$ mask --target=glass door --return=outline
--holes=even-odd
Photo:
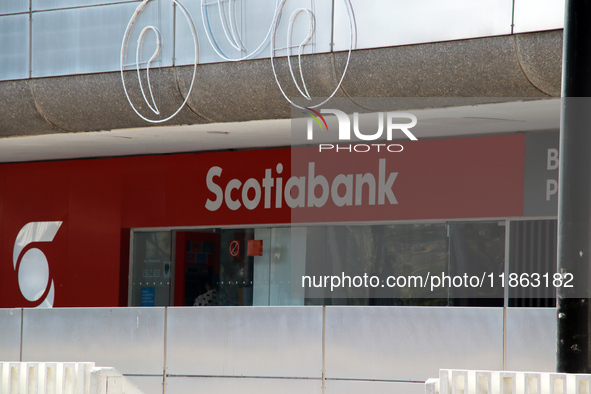
[[[172,274],[171,255],[172,235],[171,231],[154,231],[152,232],[134,232],[133,241],[133,255],[131,293],[131,301],[130,306],[166,306],[170,305],[171,293],[171,280]]]

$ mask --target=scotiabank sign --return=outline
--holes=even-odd
[[[338,174],[329,182],[326,176],[316,174],[316,162],[309,162],[307,176],[291,176],[283,187],[283,177],[273,177],[273,169],[264,169],[265,176],[260,181],[255,178],[250,178],[243,183],[237,179],[233,179],[222,188],[215,180],[221,176],[223,169],[217,166],[211,167],[207,173],[206,182],[209,191],[217,197],[213,200],[208,199],[205,204],[205,208],[211,211],[217,211],[223,204],[231,210],[237,210],[243,207],[249,210],[257,209],[263,199],[264,208],[282,208],[283,200],[291,208],[324,207],[329,199],[336,206],[352,206],[355,199],[355,205],[376,205],[384,205],[386,200],[391,204],[398,204],[393,192],[393,188],[398,172],[392,172],[386,175],[386,158],[378,158],[377,182],[374,173],[369,172],[365,174]],[[281,174],[283,166],[280,162],[276,167],[276,173]],[[239,191],[237,199],[233,199],[232,195],[234,190]],[[344,186],[344,193],[338,190]],[[316,189],[320,189],[319,196]]]
[[[35,307],[45,303],[60,307],[71,306],[114,306],[126,303],[127,274],[124,260],[129,254],[129,246],[124,239],[130,228],[170,228],[267,225],[297,223],[323,223],[511,217],[523,215],[525,135],[500,136],[400,142],[404,149],[391,152],[386,149],[357,152],[345,149],[318,152],[318,147],[167,155],[0,165],[0,307]]]
[[[255,161],[246,166],[231,162],[210,166],[204,178],[205,194],[202,207],[209,212],[218,214],[218,219],[255,214],[263,222],[272,222],[277,212],[289,208],[290,222],[305,223],[380,220],[402,220],[480,217],[521,216],[523,209],[523,163],[524,140],[523,136],[496,136],[490,137],[402,142],[403,150],[393,152],[385,149],[362,152],[347,149],[320,151],[316,148],[291,149],[289,163],[285,159],[264,163]],[[284,169],[289,165],[291,172]]]

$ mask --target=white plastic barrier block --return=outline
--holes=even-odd
[[[538,372],[492,371],[452,370],[441,369],[439,375],[439,379],[429,379],[425,385],[425,393],[430,394],[591,394],[591,374],[583,374],[546,373]]]
[[[513,372],[501,372],[498,376],[499,387],[500,387],[499,394],[521,394],[520,392],[521,390],[518,391],[518,387],[521,388],[523,383],[523,377],[521,374]]]
[[[428,379],[425,383],[425,393],[428,394],[434,394],[439,393],[440,389],[439,384],[439,379],[431,378],[432,379]]]
[[[491,394],[493,391],[492,385],[493,380],[491,374],[486,372],[480,371],[475,371],[475,386],[477,394]]]
[[[576,390],[575,393],[578,394],[591,394],[590,388],[591,384],[591,376],[589,375],[577,374],[575,377]]]
[[[117,371],[113,368],[97,368],[94,363],[32,362],[0,362],[0,394],[141,394],[142,392]]]

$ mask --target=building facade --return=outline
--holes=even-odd
[[[101,2],[92,0],[25,0],[0,5],[1,58],[0,75],[0,223],[0,325],[7,334],[0,347],[6,357],[19,360],[96,361],[114,365],[147,392],[185,392],[197,386],[216,393],[231,390],[342,393],[364,391],[422,392],[422,382],[442,368],[549,370],[553,369],[554,288],[569,284],[566,277],[555,284],[562,2],[498,1],[479,2],[325,1],[206,2],[169,0]],[[357,138],[345,139],[337,110],[346,112],[347,132]],[[413,125],[394,121],[405,117],[416,120]]]

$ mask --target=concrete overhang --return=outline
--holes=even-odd
[[[277,119],[176,126],[166,126],[85,133],[67,133],[0,139],[0,163],[87,158],[113,157],[139,155],[196,152],[236,149],[248,149],[292,146],[292,119]],[[560,98],[541,98],[537,100],[513,101],[474,105],[412,110],[419,122],[411,131],[420,140],[434,138],[445,138],[555,130],[559,128]],[[347,144],[320,135],[315,143]],[[327,117],[330,130],[336,125],[334,117]],[[375,113],[365,115],[375,124]],[[408,141],[400,132],[398,141]],[[387,143],[382,139],[371,143]]]
[[[197,65],[196,83],[183,109],[174,118],[157,126],[142,119],[133,111],[124,93],[120,73],[105,73],[19,80],[0,82],[0,137],[18,137],[0,139],[0,162],[7,162],[87,157],[98,157],[290,145],[289,127],[292,107],[281,94],[274,79],[269,59]],[[362,97],[504,97],[553,98],[560,97],[562,30],[353,51],[349,68],[337,97],[353,98]],[[311,77],[307,84],[314,88],[314,97],[328,96],[337,85],[348,54],[339,52],[306,56],[303,65]],[[171,113],[184,102],[194,68],[185,66],[158,70],[158,94],[163,113]],[[284,59],[278,62],[280,78],[288,96],[298,97]],[[547,121],[538,129],[553,129],[558,127],[557,100],[549,100],[552,116],[537,113]],[[137,88],[131,98],[135,103],[144,102]],[[451,130],[444,132],[440,123],[438,136],[455,135]],[[516,125],[500,132],[522,132]],[[432,134],[424,134],[422,138],[433,138]]]

